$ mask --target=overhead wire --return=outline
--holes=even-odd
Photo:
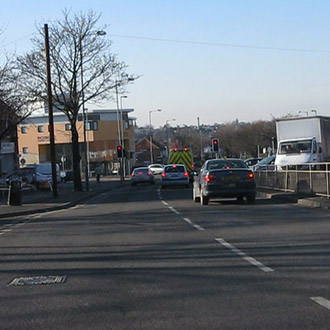
[[[322,53],[330,53],[330,50],[313,49],[303,48],[294,48],[276,47],[264,46],[244,44],[232,44],[213,42],[194,41],[175,39],[155,38],[151,37],[137,36],[117,34],[108,34],[113,37],[132,39],[152,41],[166,42],[175,43],[187,44],[198,45],[215,46],[222,47],[239,48],[252,49],[267,50],[284,51],[299,52]]]

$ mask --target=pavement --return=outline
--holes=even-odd
[[[258,188],[258,196],[285,202],[297,203],[298,205],[315,208],[319,208],[323,209],[328,210],[330,209],[330,199],[325,197],[317,196],[313,196],[305,194],[298,194],[294,192],[286,192],[275,190],[262,188]]]
[[[122,184],[119,177],[102,177],[100,183],[97,183],[95,179],[91,178],[89,182],[90,191],[75,192],[73,189],[73,182],[59,183],[58,186],[58,197],[54,199],[52,191],[23,192],[22,197],[22,206],[17,206],[7,205],[7,197],[0,196],[0,219],[25,215],[52,211],[71,207],[104,192],[120,188],[127,182],[127,180]],[[85,184],[83,181],[83,187],[85,190]]]

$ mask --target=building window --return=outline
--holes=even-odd
[[[28,154],[28,147],[23,147],[22,150],[23,154]]]
[[[21,132],[22,134],[26,134],[27,132],[27,127],[23,126],[22,128],[21,126]]]
[[[124,125],[125,127],[125,129],[129,129],[129,125],[130,127],[129,122],[130,121],[125,121]]]
[[[44,131],[43,126],[41,125],[39,126],[38,127],[38,132],[41,133]]]
[[[96,121],[91,121],[93,122],[89,122],[90,126],[90,130],[94,131],[98,130],[98,122]]]
[[[71,129],[71,124],[65,124],[65,129],[66,131],[70,131]]]

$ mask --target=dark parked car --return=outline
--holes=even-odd
[[[210,199],[215,198],[237,198],[238,201],[242,201],[245,196],[248,203],[254,203],[256,195],[256,186],[253,173],[247,166],[243,160],[239,159],[213,159],[206,161],[199,173],[195,178],[193,185],[193,198],[195,202],[201,202],[202,205],[207,205]]]

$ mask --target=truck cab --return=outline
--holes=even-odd
[[[294,139],[279,141],[275,163],[275,167],[278,169],[282,169],[288,166],[292,165],[296,165],[310,163],[318,163],[323,161],[322,153],[322,149],[320,145],[316,141],[315,137],[310,137],[306,138]]]

